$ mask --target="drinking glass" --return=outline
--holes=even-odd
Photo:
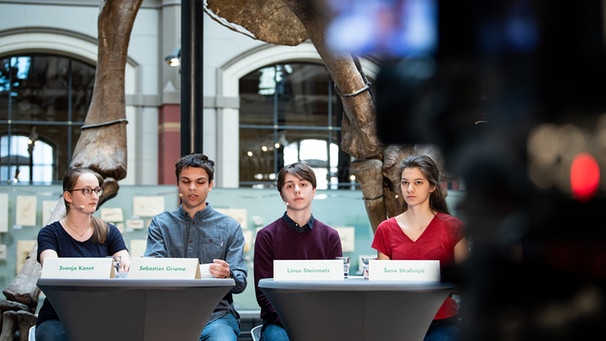
[[[361,257],[362,265],[362,270],[364,279],[369,279],[369,261],[371,260],[375,260],[378,258],[376,257]]]
[[[120,272],[121,258],[121,256],[113,256],[113,265],[115,270],[116,278],[124,278],[127,276],[127,272]]]
[[[347,279],[349,274],[350,266],[350,257],[336,257],[336,259],[339,259],[343,261],[344,267],[344,278]]]

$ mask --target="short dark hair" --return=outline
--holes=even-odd
[[[191,153],[180,158],[175,165],[176,169],[176,174],[177,182],[179,182],[179,177],[183,169],[191,167],[202,168],[206,171],[209,177],[209,181],[214,180],[214,169],[215,163],[211,160],[205,155],[200,153]]]
[[[277,182],[278,191],[282,194],[282,188],[285,182],[285,178],[287,174],[291,174],[302,180],[308,181],[312,184],[312,188],[316,189],[316,178],[314,170],[306,163],[301,161],[284,166],[279,172]]]

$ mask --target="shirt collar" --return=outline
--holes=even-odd
[[[288,216],[286,212],[285,212],[282,217],[285,222],[292,228],[297,232],[302,233],[306,231],[314,229],[313,228],[314,223],[314,219],[313,215],[311,215],[309,220],[305,225],[301,226],[298,224]]]

